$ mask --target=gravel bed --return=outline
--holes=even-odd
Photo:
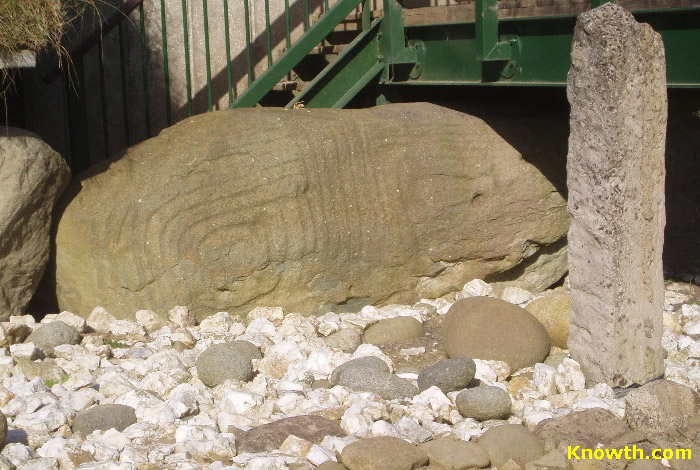
[[[0,325],[0,409],[7,419],[5,444],[0,455],[0,469],[44,470],[83,469],[313,469],[327,462],[340,461],[346,446],[371,437],[398,438],[425,449],[420,458],[440,459],[440,449],[451,445],[425,443],[442,440],[474,441],[488,429],[505,424],[521,424],[531,430],[544,420],[598,407],[624,419],[626,410],[624,392],[599,383],[587,387],[578,364],[556,346],[545,363],[512,372],[505,362],[475,360],[473,367],[461,360],[434,366],[418,381],[421,370],[444,359],[440,340],[427,335],[411,340],[406,332],[399,338],[402,348],[358,342],[361,334],[380,320],[405,316],[429,327],[445,314],[454,301],[464,297],[494,294],[500,290],[475,279],[460,292],[440,299],[426,299],[415,305],[365,306],[361,312],[308,317],[276,307],[253,309],[246,322],[221,311],[198,324],[185,307],[173,307],[166,323],[151,311],[138,311],[135,322],[117,319],[98,306],[86,320],[69,312],[46,316],[38,324],[31,316],[13,317]],[[669,282],[666,292],[663,344],[667,352],[666,378],[700,391],[700,311],[694,287]],[[498,296],[522,307],[543,296],[508,287]],[[481,421],[462,415],[476,403],[485,403]],[[354,461],[367,454],[348,447],[346,462]],[[463,394],[464,384],[476,379],[480,383]],[[358,358],[372,358],[355,361],[331,376],[338,366]],[[483,455],[470,454],[474,460],[483,461]],[[410,331],[422,332],[413,323]],[[375,441],[390,447],[391,441]]]

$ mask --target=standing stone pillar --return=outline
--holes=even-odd
[[[588,381],[609,383],[613,388],[643,383],[663,375],[662,324],[664,285],[662,267],[663,234],[665,223],[664,180],[665,176],[664,155],[667,108],[664,47],[661,38],[649,25],[637,23],[631,14],[616,4],[609,3],[580,15],[576,24],[572,52],[572,66],[568,76],[568,97],[571,107],[571,129],[568,158],[568,207],[572,218],[569,234],[569,252],[572,311],[568,344],[572,357],[580,363]]]

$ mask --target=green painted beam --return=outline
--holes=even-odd
[[[291,108],[298,102],[304,103],[305,107],[338,108],[343,107],[384,69],[384,64],[377,59],[379,52],[379,32],[381,31],[382,17],[373,22],[369,29],[365,31],[353,40],[339,55],[336,59],[322,70],[317,77],[306,86],[286,107]]]
[[[424,50],[421,75],[416,80],[404,75],[382,83],[390,85],[482,85],[505,86],[565,86],[567,74],[571,64],[570,53],[576,17],[572,16],[536,18],[504,19],[499,22],[499,41],[520,40],[520,49],[516,70],[508,70],[508,61],[496,61],[480,62],[479,57],[479,47],[474,22],[405,27],[406,36],[410,42],[420,41]],[[648,23],[661,35],[665,45],[667,62],[667,81],[669,87],[700,87],[700,48],[694,45],[700,44],[700,8],[696,7],[683,10],[665,10],[632,12],[639,21]]]
[[[254,106],[288,73],[351,12],[360,4],[362,0],[340,0],[311,27],[302,36],[277,62],[273,64],[262,74],[231,104],[229,108],[248,107]]]

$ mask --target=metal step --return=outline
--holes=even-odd
[[[272,91],[299,91],[303,89],[307,82],[302,81],[298,81],[282,80],[273,86]]]
[[[362,31],[362,11],[353,11],[342,21],[338,24],[334,30],[334,32],[351,31]],[[383,12],[382,8],[377,10],[372,10],[371,15],[372,20],[383,16]],[[314,24],[324,14],[318,13],[310,17],[311,24]]]
[[[310,51],[308,55],[337,55],[341,53],[345,48],[348,44],[325,44],[316,46]],[[284,48],[273,52],[273,60],[276,61],[285,53],[287,52],[288,48]]]

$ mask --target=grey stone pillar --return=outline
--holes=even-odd
[[[637,23],[632,15],[616,4],[606,4],[581,15],[577,21],[572,50],[572,66],[568,78],[568,96],[571,107],[571,129],[568,158],[568,206],[572,219],[569,234],[569,249],[572,314],[568,345],[573,358],[579,362],[588,380],[620,386],[646,382],[663,374],[662,317],[664,294],[662,255],[665,214],[664,181],[665,177],[664,156],[667,109],[664,48],[660,37],[649,25]]]

